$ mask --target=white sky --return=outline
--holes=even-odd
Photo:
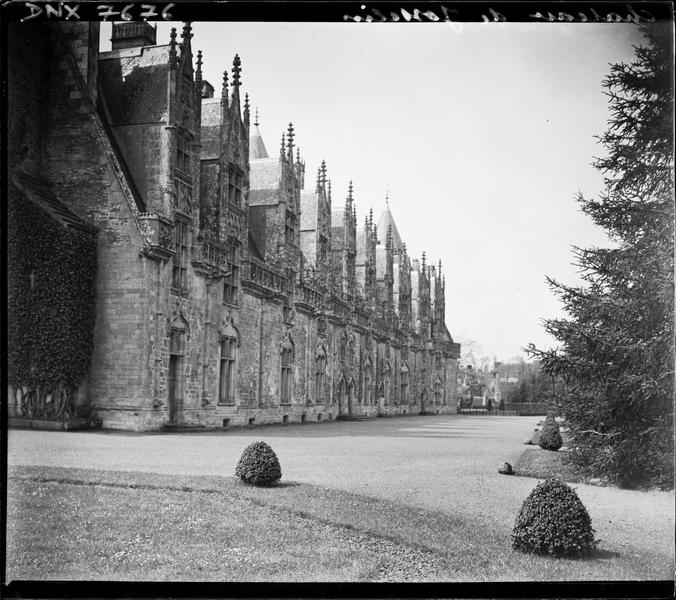
[[[385,205],[385,190],[389,188],[390,206],[397,226],[413,258],[427,252],[428,262],[441,260],[446,277],[447,326],[456,340],[472,339],[482,347],[478,353],[506,360],[519,354],[530,341],[543,348],[555,344],[541,327],[541,319],[562,315],[559,303],[545,283],[546,273],[570,284],[578,281],[569,247],[607,244],[604,234],[579,211],[574,197],[578,189],[590,197],[600,191],[601,177],[589,164],[602,150],[593,137],[603,132],[608,117],[607,102],[600,85],[611,63],[633,60],[633,44],[640,42],[638,26],[629,24],[478,23],[450,25],[441,23],[368,24],[330,23],[193,23],[192,51],[203,50],[203,76],[220,93],[223,69],[230,71],[235,52],[242,58],[242,94],[248,91],[253,109],[259,107],[261,133],[271,156],[278,152],[282,133],[292,121],[302,156],[306,161],[306,187],[313,187],[320,162],[325,158],[333,185],[333,203],[343,205],[349,179],[354,181],[359,227],[371,206],[377,221]],[[158,25],[158,43],[168,43],[171,24]],[[109,49],[110,24],[102,24],[102,48]]]

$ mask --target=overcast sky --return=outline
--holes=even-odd
[[[333,206],[344,201],[349,180],[353,179],[360,227],[371,206],[377,219],[385,206],[385,191],[400,233],[414,258],[426,251],[428,262],[441,260],[446,277],[447,326],[456,340],[472,339],[482,347],[478,354],[505,360],[520,354],[529,341],[543,348],[555,345],[541,327],[541,319],[562,315],[560,305],[545,283],[546,273],[570,284],[578,280],[570,247],[607,244],[605,237],[579,210],[574,198],[578,189],[590,197],[601,189],[601,177],[589,164],[602,150],[593,137],[604,131],[609,111],[600,85],[611,63],[633,60],[633,45],[642,40],[637,25],[623,24],[476,23],[451,26],[441,23],[369,24],[327,23],[193,23],[193,51],[203,50],[203,76],[220,92],[223,69],[230,71],[235,52],[242,60],[242,89],[259,109],[261,133],[271,155],[279,150],[282,132],[293,122],[299,147],[306,162],[306,186],[313,187],[319,162],[325,158],[333,185]],[[168,43],[170,24],[160,23],[157,43]],[[102,24],[102,48],[109,49],[110,24]]]

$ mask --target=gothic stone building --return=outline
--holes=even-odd
[[[358,224],[352,182],[344,201],[334,198],[324,162],[314,181],[306,186],[305,164],[297,148],[292,124],[275,150],[267,148],[250,113],[248,96],[241,97],[241,61],[236,55],[230,73],[224,73],[219,97],[202,75],[202,54],[193,52],[190,24],[158,45],[155,28],[144,22],[113,24],[112,51],[100,52],[98,23],[21,23],[10,27],[9,50],[10,199],[18,194],[40,205],[47,189],[55,218],[66,213],[95,233],[98,262],[93,353],[87,379],[75,401],[90,404],[105,427],[151,431],[169,424],[220,426],[286,422],[301,422],[407,414],[455,412],[458,346],[445,326],[445,280],[440,267],[410,258],[388,207],[376,225],[372,214]]]

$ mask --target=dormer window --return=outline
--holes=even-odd
[[[183,90],[182,99],[187,108],[192,108],[193,102],[192,96],[194,92],[194,85],[191,77],[186,73],[183,78]]]
[[[190,145],[190,141],[187,134],[180,130],[177,135],[177,153],[176,168],[183,172],[185,175],[191,176],[192,156]]]
[[[295,233],[296,219],[295,214],[291,211],[287,210],[285,220],[285,241],[292,244],[295,243]]]
[[[228,196],[227,198],[229,203],[234,205],[239,208],[242,208],[243,171],[239,168],[231,163],[228,168]]]

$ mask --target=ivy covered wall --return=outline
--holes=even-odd
[[[92,233],[73,227],[67,227],[40,207],[30,201],[15,186],[10,186],[8,213],[8,382],[14,394],[10,400],[19,416],[53,419],[72,417],[75,412],[75,395],[86,378],[93,346],[93,331],[95,314],[96,240]]]

